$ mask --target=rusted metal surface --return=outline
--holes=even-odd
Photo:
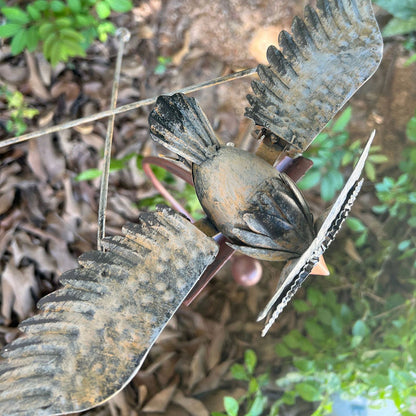
[[[270,67],[258,66],[259,81],[253,83],[254,94],[249,99],[251,106],[245,113],[262,127],[263,143],[257,156],[232,147],[223,146],[196,101],[181,94],[159,97],[149,119],[152,138],[175,152],[192,171],[197,195],[209,219],[217,229],[230,239],[229,254],[234,248],[253,257],[271,260],[288,260],[275,294],[259,317],[263,319],[271,314],[262,334],[267,331],[300,286],[337,233],[361,187],[360,177],[372,138],[351,177],[317,232],[308,205],[292,180],[272,167],[275,162],[304,151],[319,131],[376,69],[381,58],[382,42],[369,0],[319,0],[317,13],[307,6],[304,21],[296,18],[292,26],[293,38],[284,31],[279,38],[281,52],[272,46],[268,51]],[[125,226],[125,237],[111,237],[103,241],[105,251],[87,253],[80,258],[81,268],[67,272],[62,276],[63,288],[41,300],[40,314],[23,322],[21,326],[26,335],[6,347],[0,367],[0,415],[5,416],[46,416],[81,411],[102,403],[126,385],[138,370],[153,343],[203,272],[213,261],[218,250],[216,243],[184,218],[167,208],[142,216],[139,224]]]
[[[265,308],[259,316],[258,320],[265,319],[269,313],[270,316],[263,330],[262,335],[264,336],[308,276],[321,255],[322,255],[331,243],[340,229],[345,219],[348,215],[357,196],[361,188],[363,181],[360,177],[373,140],[376,132],[374,130],[360,158],[347,182],[327,215],[317,221],[317,223],[322,223],[316,236],[310,245],[300,258],[294,260],[288,263],[283,270],[275,293]]]
[[[64,273],[60,279],[65,287],[39,301],[40,314],[23,322],[20,326],[26,335],[7,346],[3,352],[3,360],[0,365],[0,412],[1,416],[24,415],[31,416],[53,415],[83,410],[97,405],[106,400],[126,385],[138,370],[153,343],[207,266],[213,261],[218,249],[217,244],[201,232],[186,219],[168,208],[142,215],[138,224],[129,224],[123,229],[125,236],[111,237],[103,240],[105,252],[94,251],[82,255],[79,260],[81,268]]]
[[[283,138],[287,146],[284,151],[291,156],[303,153],[316,136],[341,108],[344,104],[376,70],[382,58],[383,42],[373,11],[371,2],[367,0],[318,0],[316,10],[306,5],[304,19],[294,18],[291,29],[292,35],[283,30],[279,36],[280,50],[271,45],[267,51],[267,58],[270,66],[259,65],[257,71],[260,79],[252,82],[254,94],[248,96],[250,107],[246,109],[246,115],[267,131],[274,134],[278,154],[281,150],[281,143],[278,138]],[[273,136],[268,144],[270,153],[274,151]]]

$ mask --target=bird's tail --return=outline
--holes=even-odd
[[[204,161],[211,158],[217,151],[220,146],[220,143],[213,130],[206,116],[201,109],[194,98],[178,93],[171,96],[162,96],[158,97],[155,107],[149,115],[149,120],[150,132],[152,139],[161,144],[170,150],[187,160],[198,165]]]

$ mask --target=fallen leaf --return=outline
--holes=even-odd
[[[160,413],[164,413],[172,399],[174,394],[177,387],[177,382],[173,383],[173,384],[162,390],[154,396],[152,398],[142,409],[143,412],[155,413],[159,412]]]
[[[7,323],[11,322],[13,310],[21,321],[31,315],[35,307],[35,301],[39,295],[39,289],[38,284],[34,276],[34,265],[32,264],[27,267],[18,269],[10,260],[4,270],[1,277],[2,303],[1,311]]]
[[[175,394],[173,398],[173,402],[185,409],[186,411],[192,415],[203,416],[209,416],[210,414],[202,402],[196,399],[185,396],[182,391],[178,390]]]

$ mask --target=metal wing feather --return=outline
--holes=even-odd
[[[164,209],[141,215],[139,224],[127,224],[123,230],[124,236],[108,237],[104,241],[105,252],[95,251],[82,255],[79,260],[81,268],[65,272],[60,279],[64,287],[39,301],[40,314],[24,321],[19,327],[27,334],[5,347],[0,365],[0,415],[5,416],[42,416],[76,412],[93,407],[105,401],[125,386],[137,372],[153,343],[207,266],[213,261],[218,250],[216,243],[178,214],[169,209]]]
[[[292,36],[284,30],[279,35],[280,50],[273,46],[268,47],[267,56],[270,66],[259,65],[257,71],[260,80],[253,80],[252,85],[254,94],[247,97],[251,106],[246,109],[245,115],[290,144],[295,153],[302,153],[345,103],[377,69],[382,57],[383,45],[381,33],[376,22],[370,0],[318,0],[317,11],[306,5],[304,20],[296,17],[292,24]]]
[[[309,275],[313,267],[317,262],[319,258],[328,247],[334,239],[342,224],[349,213],[363,183],[363,179],[359,179],[369,152],[375,134],[375,130],[370,137],[362,154],[355,168],[334,204],[325,218],[315,238],[308,249],[303,253],[301,257],[287,264],[283,270],[281,280],[274,295],[260,314],[258,320],[263,320],[274,307],[274,311],[263,329],[262,335],[264,336],[300,287]]]

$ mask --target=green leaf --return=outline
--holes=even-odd
[[[363,320],[357,320],[354,324],[352,330],[353,337],[354,336],[358,336],[365,337],[369,332],[369,330],[366,324]]]
[[[306,373],[313,372],[315,369],[315,362],[311,360],[308,360],[304,358],[294,358],[293,362],[294,366],[300,370],[304,373]]]
[[[305,327],[308,334],[313,340],[322,341],[326,339],[326,335],[321,325],[312,320],[307,320],[305,323]]]
[[[344,132],[350,121],[351,120],[352,110],[351,106],[348,106],[340,115],[335,122],[332,128],[332,131],[337,132]]]
[[[349,228],[353,231],[356,232],[362,232],[366,230],[366,226],[364,225],[360,219],[353,217],[349,217],[346,219],[346,223]]]
[[[267,403],[267,398],[261,395],[257,395],[254,401],[250,407],[247,416],[259,416],[262,414],[265,407]]]
[[[309,287],[307,293],[307,300],[315,307],[319,305],[320,304],[324,303],[325,299],[322,293],[318,290],[312,287]]]
[[[406,129],[406,134],[409,139],[410,140],[415,142],[416,140],[416,116],[413,116],[409,121],[407,124]]]
[[[232,397],[228,396],[225,396],[227,397],[224,397],[224,407],[226,412],[228,416],[236,416],[238,415],[239,405],[236,399]]]
[[[416,53],[412,55],[405,61],[404,65],[405,67],[409,66],[413,63],[416,62]]]
[[[310,311],[311,308],[310,305],[303,300],[299,299],[295,299],[292,303],[296,311],[300,313],[304,313]]]
[[[67,0],[68,5],[71,11],[75,13],[79,13],[80,12],[82,8],[81,1],[79,0]]]
[[[30,20],[28,14],[19,8],[15,7],[4,7],[0,10],[9,22],[13,23],[27,24]]]
[[[213,412],[212,411],[211,416],[227,416],[225,413],[221,412]]]
[[[31,52],[33,52],[36,48],[39,42],[39,37],[38,33],[37,28],[33,26],[34,27],[30,27],[27,32],[27,49]]]
[[[335,183],[335,178],[332,174],[334,172],[331,172],[331,174],[325,176],[322,178],[321,185],[321,196],[324,201],[329,201],[334,197],[337,190],[336,181]]]
[[[231,368],[231,374],[235,380],[243,380],[247,381],[249,378],[249,377],[244,366],[240,364],[233,364]]]
[[[416,30],[416,16],[414,16],[405,20],[395,17],[391,19],[385,27],[382,32],[385,37],[408,34]]]
[[[386,10],[391,14],[402,19],[408,19],[416,15],[416,3],[412,0],[374,0],[378,5]]]
[[[31,3],[36,9],[40,11],[44,11],[48,9],[49,7],[49,2],[46,0],[36,0],[35,2]]]
[[[101,1],[96,4],[96,10],[97,14],[101,19],[105,19],[110,16],[111,12],[111,10],[109,4],[105,1]]]
[[[63,11],[64,11],[65,7],[66,7],[64,3],[62,1],[56,0],[52,0],[50,4],[50,6],[51,10],[55,12],[55,13],[59,13]]]
[[[318,401],[321,399],[321,395],[320,391],[315,384],[310,383],[306,382],[300,382],[302,383],[298,383],[295,387],[295,390],[303,400],[310,402],[313,402]]]
[[[106,0],[106,1],[113,11],[120,13],[124,13],[130,11],[132,7],[132,2],[129,0]]]
[[[376,177],[376,171],[374,165],[370,162],[372,161],[367,161],[364,168],[365,168],[365,172],[367,176],[370,181],[375,181]]]
[[[39,20],[41,18],[41,14],[40,12],[34,5],[30,4],[27,7],[27,11],[31,19],[37,21],[35,20]]]
[[[246,367],[249,374],[253,374],[255,368],[257,363],[257,358],[256,354],[253,350],[249,349],[245,351],[244,358],[244,362]]]
[[[26,46],[27,44],[28,39],[27,34],[28,36],[28,31],[24,29],[21,29],[20,31],[13,36],[11,43],[11,50],[12,54],[16,55],[22,52]]]
[[[80,181],[88,180],[92,180],[97,178],[101,176],[102,171],[98,169],[94,168],[86,170],[85,170],[75,177],[75,181],[79,182]]]
[[[314,170],[312,171],[307,173],[303,179],[297,184],[300,189],[309,189],[315,186],[319,183],[321,176],[320,172],[318,170]]]
[[[282,357],[283,358],[287,357],[292,356],[292,353],[289,348],[282,343],[280,343],[276,345],[275,350],[278,356]]]
[[[20,24],[16,23],[7,23],[5,24],[0,26],[0,38],[7,38],[12,36],[18,33],[24,27]]]
[[[47,22],[40,25],[38,32],[41,38],[42,39],[46,39],[49,35],[54,34],[55,36],[56,27],[55,25],[49,22]]]
[[[55,23],[57,27],[61,29],[64,28],[70,28],[73,24],[73,22],[71,18],[67,17],[63,17],[55,20]]]
[[[398,245],[398,250],[403,251],[404,251],[409,248],[411,244],[411,240],[405,240],[401,241]]]
[[[387,156],[382,154],[370,154],[368,158],[368,160],[376,164],[379,164],[387,162],[389,160]]]

